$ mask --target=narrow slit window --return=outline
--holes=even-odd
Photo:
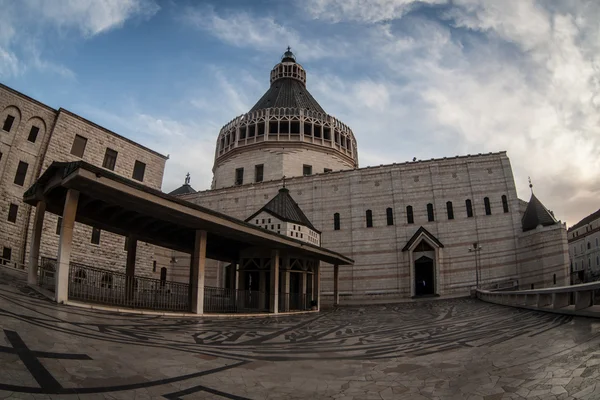
[[[93,227],[92,230],[91,243],[94,244],[99,245],[100,243],[100,237],[101,231],[99,228]]]
[[[506,195],[502,195],[502,201],[503,211],[504,213],[508,213],[509,211],[507,197]]]
[[[484,200],[485,211],[486,215],[491,215],[492,213],[491,208],[490,201],[488,197],[485,197]]]
[[[473,217],[473,213],[472,202],[470,199],[467,199],[465,202],[467,217],[469,218]]]
[[[407,221],[408,224],[413,224],[414,222],[413,207],[409,205],[409,206],[406,207]]]
[[[451,201],[449,201],[446,203],[447,209],[447,214],[448,220],[453,220],[454,218],[453,209],[453,205]]]
[[[339,213],[335,213],[334,216],[334,230],[340,230],[340,215]]]
[[[366,213],[366,227],[369,228],[373,227],[372,212],[371,210],[367,210]]]
[[[386,211],[387,225],[389,226],[394,225],[393,210],[392,208],[387,208]]]
[[[427,209],[428,221],[430,222],[434,221],[434,211],[432,202],[427,204]]]

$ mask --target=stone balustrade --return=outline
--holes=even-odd
[[[571,315],[576,315],[600,318],[600,282],[594,282],[575,285],[531,290],[503,291],[477,290],[477,296],[480,300],[492,303],[516,307],[538,310]]]

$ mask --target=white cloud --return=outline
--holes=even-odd
[[[30,12],[38,14],[45,20],[61,28],[74,28],[80,31],[84,36],[93,36],[121,26],[129,19],[136,17],[148,18],[155,14],[159,9],[158,5],[152,1],[144,0],[63,0],[59,1],[25,0]]]
[[[280,24],[272,16],[257,16],[251,13],[243,11],[234,11],[218,14],[211,7],[203,6],[189,9],[183,19],[196,27],[218,38],[228,44],[242,48],[249,48],[272,54],[278,54],[283,53],[288,45],[292,47],[292,51],[302,60],[312,60],[325,57],[338,56],[352,46],[348,44],[344,49],[336,38],[329,38],[324,41],[319,39],[309,40],[291,27]],[[331,48],[336,48],[336,52],[332,53]]]
[[[358,1],[339,2],[313,0],[311,4],[319,6],[312,17],[348,23],[353,21],[376,22],[362,38],[351,37],[371,63],[360,76],[352,78],[330,76],[318,82],[315,92],[327,111],[332,112],[353,128],[357,136],[362,166],[410,159],[412,154],[422,159],[459,154],[507,150],[514,170],[516,184],[522,198],[528,200],[527,175],[533,178],[537,196],[562,219],[572,223],[598,208],[597,200],[600,196],[600,87],[600,2],[540,2],[525,0],[494,2],[474,0],[454,0],[452,5],[439,10],[440,18],[405,13],[411,2],[378,2],[369,14],[366,3]],[[388,104],[383,112],[368,106],[378,104],[386,97],[377,98],[377,89],[380,85],[386,88]]]
[[[306,0],[303,4],[305,10],[314,18],[328,20],[334,22],[338,22],[346,20],[371,23],[376,22],[387,21],[400,18],[411,9],[412,6],[425,3],[432,4],[445,4],[449,0]]]
[[[12,53],[0,47],[0,77],[9,77],[18,75],[20,70],[19,62],[16,56]]]

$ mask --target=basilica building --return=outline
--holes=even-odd
[[[286,193],[302,212],[314,235],[318,234],[318,244],[352,258],[356,264],[339,272],[339,301],[466,294],[477,286],[487,288],[515,286],[525,289],[569,284],[568,251],[566,228],[532,193],[529,202],[518,199],[510,162],[506,152],[447,157],[437,159],[405,161],[387,165],[358,168],[358,143],[351,128],[326,112],[308,90],[306,72],[289,48],[270,72],[270,88],[246,114],[235,117],[222,128],[217,138],[211,190],[197,192],[185,185],[173,193],[188,201],[276,231],[283,235],[300,235],[297,231],[279,228],[281,223],[266,223],[260,210],[285,187]],[[207,272],[208,283],[228,288],[235,265],[214,262]],[[332,300],[334,276],[332,265],[321,265],[323,301]],[[238,264],[237,273],[244,275],[244,270]],[[183,269],[181,280],[187,279]]]

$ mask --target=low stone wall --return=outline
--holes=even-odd
[[[509,291],[499,291],[477,290],[477,296],[480,300],[492,303],[516,307],[563,314],[600,318],[600,282],[533,290]]]

